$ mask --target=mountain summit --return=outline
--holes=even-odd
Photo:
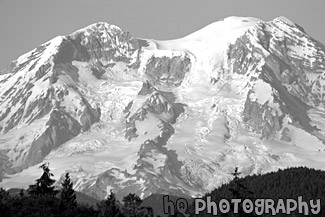
[[[199,196],[228,181],[234,168],[238,166],[244,175],[262,173],[292,166],[306,166],[323,169],[325,165],[324,159],[325,125],[324,97],[325,93],[325,47],[311,37],[298,25],[284,17],[265,22],[254,18],[228,17],[180,39],[164,41],[134,38],[129,32],[103,22],[94,24],[66,36],[59,36],[21,56],[0,73],[0,178],[4,187],[25,187],[37,177],[39,164],[49,162],[54,174],[62,178],[65,171],[69,173],[76,189],[97,198],[105,198],[113,188],[119,199],[131,192],[145,197],[153,193],[165,193],[190,196]]]

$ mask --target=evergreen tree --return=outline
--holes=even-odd
[[[241,189],[242,191],[241,187],[242,187],[239,181],[239,177],[241,173],[238,171],[238,167],[235,167],[235,171],[232,173],[230,174],[234,177],[233,180],[233,184],[230,189],[229,189],[232,194],[233,194],[233,198],[240,199],[242,199],[242,197],[240,193]]]
[[[239,177],[241,173],[241,172],[238,171],[238,167],[236,167],[234,173],[230,173],[234,176],[232,183],[231,182],[231,186],[229,189],[233,196],[233,198],[240,199],[251,199],[252,195],[253,197],[253,192],[248,189],[242,182]]]
[[[123,214],[128,217],[153,217],[153,212],[152,208],[144,207],[141,206],[142,202],[141,198],[135,194],[131,194],[131,193],[123,198],[124,205],[123,210]]]
[[[0,202],[2,202],[9,198],[9,192],[4,189],[1,187],[0,188]]]
[[[131,193],[129,194],[122,199],[124,200],[122,200],[124,204],[123,210],[124,214],[128,217],[137,217],[137,212],[140,207],[140,206],[142,202],[141,198],[135,194],[131,194]]]
[[[120,209],[120,205],[118,200],[117,200],[115,195],[112,190],[110,194],[105,200],[101,201],[98,205],[99,217],[104,217],[108,216],[113,217],[123,217],[123,215]]]
[[[76,207],[77,203],[76,202],[76,195],[74,190],[73,189],[73,184],[70,179],[69,174],[70,173],[66,173],[65,175],[65,179],[62,183],[61,200],[62,203],[67,206],[71,208],[72,207]]]
[[[239,177],[241,173],[241,172],[238,171],[238,167],[236,167],[234,172],[230,174],[234,175],[232,176],[234,177],[229,189],[229,190],[232,194],[232,198],[237,199],[241,199],[242,202],[246,199],[252,199],[253,192],[248,189],[245,185],[243,185]],[[243,217],[250,216],[254,216],[254,213],[248,214],[244,212],[242,206],[242,204],[241,202],[238,208],[238,214],[236,214],[232,212],[229,213],[230,216],[238,216]]]
[[[54,186],[55,180],[50,177],[55,176],[50,172],[49,165],[45,163],[38,168],[40,168],[44,171],[43,172],[42,176],[38,179],[37,179],[35,184],[29,186],[28,193],[32,196],[49,196],[53,197],[59,192],[56,190],[54,190]]]
[[[25,192],[24,189],[21,189],[19,193],[20,198],[21,197],[24,197],[25,196]]]
[[[10,205],[8,205],[9,200],[10,202],[10,197],[8,191],[7,191],[1,187],[0,190],[0,212],[2,217],[2,215],[5,216],[9,216],[9,213]]]

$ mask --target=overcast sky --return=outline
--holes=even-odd
[[[246,16],[255,17],[267,21],[279,16],[285,16],[303,27],[312,36],[325,44],[325,29],[324,25],[325,17],[325,0],[317,0],[306,1],[298,0],[185,0],[0,0],[0,27],[1,31],[0,42],[0,68],[21,55],[58,35],[66,35],[95,22],[104,21],[130,31],[133,36],[145,38],[164,39],[171,39],[184,36],[220,19],[230,16]]]

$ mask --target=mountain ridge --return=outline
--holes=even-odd
[[[21,176],[31,180],[38,164],[48,160],[54,167],[54,174],[69,172],[77,190],[99,199],[104,198],[113,188],[119,199],[131,192],[146,197],[153,193],[172,193],[178,195],[199,196],[230,180],[229,171],[238,165],[245,175],[264,173],[288,166],[305,165],[318,168],[324,168],[323,154],[325,137],[325,126],[321,121],[324,117],[324,99],[325,49],[299,26],[283,17],[266,22],[253,18],[230,17],[215,23],[182,38],[164,41],[134,38],[130,33],[115,26],[103,22],[92,24],[69,35],[57,37],[22,56],[5,72],[0,73],[0,143],[1,177],[9,177],[2,180],[3,186],[18,187],[24,186]]]

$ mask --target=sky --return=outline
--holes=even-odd
[[[0,0],[0,69],[23,54],[33,49],[39,45],[59,35],[66,35],[93,23],[102,21],[116,25],[130,32],[134,37],[165,40],[182,37],[202,28],[211,23],[230,16],[256,17],[265,21],[269,21],[279,16],[284,16],[303,27],[307,33],[319,41],[325,44],[325,30],[324,26],[325,16],[325,0],[319,0],[249,0],[136,0]]]

